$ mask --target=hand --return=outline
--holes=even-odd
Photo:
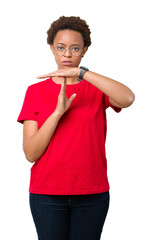
[[[74,99],[76,97],[76,93],[72,94],[70,98],[68,99],[66,95],[66,79],[67,78],[63,77],[63,83],[61,85],[60,94],[59,92],[57,105],[55,111],[55,112],[62,116],[64,113],[69,107],[71,103]]]
[[[79,77],[80,71],[81,69],[77,67],[72,67],[74,68],[59,69],[58,70],[44,75],[38,76],[36,77],[39,79],[50,77],[58,77],[56,76],[65,77]]]

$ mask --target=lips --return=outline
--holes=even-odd
[[[72,65],[72,62],[70,61],[62,61],[63,65],[67,66]]]

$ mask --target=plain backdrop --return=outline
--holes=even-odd
[[[120,240],[152,240],[152,219],[152,173],[152,157],[151,153],[152,145],[151,137],[152,133],[151,93],[152,69],[152,37],[151,33],[152,11],[150,0],[130,0],[76,1],[47,1],[31,0],[21,1],[17,0],[11,1],[6,0],[0,2],[0,69],[0,132],[1,138],[0,199],[0,217],[1,225],[0,238],[4,240],[14,239],[19,240],[36,240],[37,236],[29,205],[29,184],[31,163],[26,160],[22,149],[23,125],[16,122],[22,106],[27,86],[40,81],[35,77],[58,69],[48,44],[46,43],[47,31],[51,23],[61,16],[78,16],[86,20],[91,30],[92,44],[82,61],[80,65],[87,66],[90,70],[118,81],[126,85],[135,93],[136,99],[131,107],[123,109],[121,113],[115,113],[111,108],[107,108],[107,121],[108,125],[106,147],[108,167],[108,175],[110,186],[110,193],[111,197],[109,210],[103,230],[102,239],[107,240],[115,239]]]

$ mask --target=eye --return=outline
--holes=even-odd
[[[63,48],[65,47],[59,46],[58,45],[57,50],[62,51],[66,48]]]
[[[73,46],[72,51],[78,51],[81,50],[77,47],[74,47]]]

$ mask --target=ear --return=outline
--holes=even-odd
[[[81,56],[84,56],[88,49],[88,46],[84,47],[83,48],[83,55]]]
[[[53,54],[55,54],[53,45],[51,44],[50,43],[50,48]]]

